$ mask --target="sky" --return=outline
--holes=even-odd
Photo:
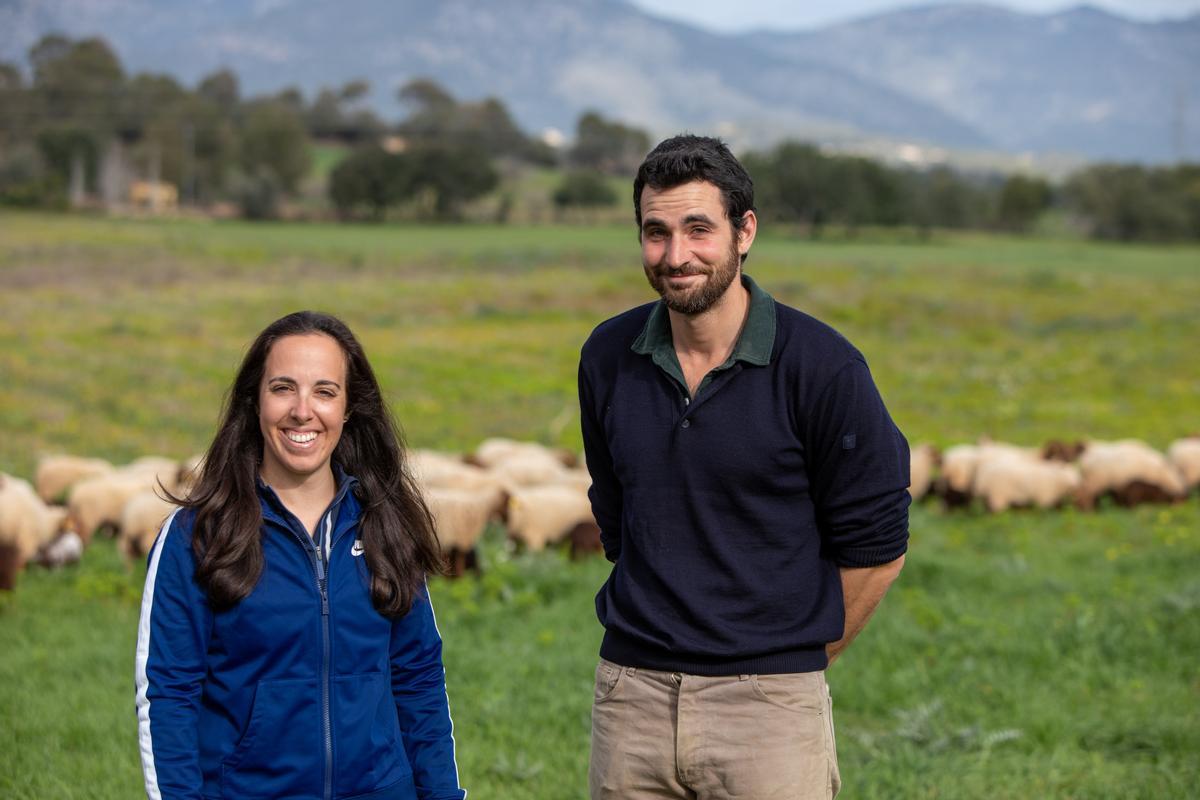
[[[935,4],[929,0],[782,0],[742,0],[738,3],[727,0],[630,0],[632,4],[657,15],[686,22],[718,32],[738,32],[759,28],[790,30],[818,27],[876,13],[917,5]],[[1086,0],[1089,4],[1126,17],[1142,20],[1182,17],[1200,11],[1200,0]],[[1053,12],[1083,4],[1085,0],[991,0],[991,4],[1034,13]]]

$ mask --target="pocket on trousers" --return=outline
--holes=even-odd
[[[595,675],[594,703],[600,703],[612,697],[621,681],[625,670],[618,665],[603,659],[602,658],[597,667]]]
[[[750,679],[755,694],[759,699],[781,708],[798,713],[816,716],[824,713],[828,703],[828,698],[821,672],[799,673],[752,675]]]
[[[836,748],[836,740],[832,709],[832,696],[827,684],[825,684],[826,710],[825,717],[826,721],[828,754],[830,765],[830,779],[831,797],[836,797],[841,787],[841,781]]]

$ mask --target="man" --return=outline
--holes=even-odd
[[[597,616],[606,628],[596,680],[589,779],[591,798],[830,798],[840,789],[825,668],[862,628],[902,566],[908,538],[908,446],[885,410],[861,353],[831,328],[774,300],[741,271],[757,230],[751,178],[720,140],[684,135],[660,143],[645,159],[633,186],[645,276],[662,298],[598,325],[582,349],[579,377],[582,430],[593,485],[589,495],[613,572],[596,597]]]

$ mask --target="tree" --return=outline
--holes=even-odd
[[[1001,228],[1016,232],[1027,232],[1042,213],[1049,207],[1052,197],[1051,186],[1043,179],[1014,173],[1006,179],[1000,192],[997,208],[997,223]]]
[[[577,123],[575,143],[569,154],[569,160],[576,166],[619,175],[632,175],[650,148],[649,136],[645,131],[603,118],[598,112],[590,111],[581,115]]]
[[[411,161],[400,154],[391,154],[374,145],[359,149],[339,162],[330,175],[329,191],[331,200],[343,219],[352,217],[357,209],[363,206],[368,208],[372,219],[379,221],[383,219],[387,208],[411,197],[414,192],[414,176]]]
[[[401,134],[418,145],[445,145],[462,150],[479,149],[491,158],[508,157],[529,163],[549,164],[555,161],[553,150],[543,143],[527,136],[516,124],[505,105],[495,98],[486,98],[482,101],[461,103],[440,85],[428,78],[418,78],[404,85],[399,91],[399,99],[412,110],[397,128]]]
[[[369,92],[369,85],[365,80],[351,81],[338,89],[322,88],[306,111],[305,118],[310,135],[316,138],[335,139],[352,142],[376,136],[383,132],[385,125],[366,107],[356,107]]]
[[[553,195],[553,202],[558,208],[611,206],[617,202],[617,195],[607,178],[599,172],[583,170],[574,170],[567,173]]]
[[[499,175],[484,152],[476,148],[450,144],[427,144],[409,149],[403,155],[413,166],[413,186],[429,193],[433,199],[433,214],[437,219],[446,220],[459,218],[463,204],[490,192],[499,183]]]
[[[245,121],[240,138],[240,162],[247,174],[261,174],[264,168],[274,175],[281,189],[286,192],[293,192],[312,166],[308,138],[299,114],[290,106],[275,100],[253,102],[246,111]]]
[[[197,88],[196,93],[210,102],[224,115],[231,118],[235,113],[239,100],[239,86],[237,77],[233,72],[227,69],[221,69],[203,78]]]
[[[1187,165],[1172,169],[1151,169],[1131,164],[1098,164],[1075,173],[1067,181],[1063,191],[1067,206],[1090,223],[1092,237],[1122,240],[1176,240],[1199,235],[1195,214],[1200,213],[1197,198],[1200,192],[1196,185],[1196,167]]]

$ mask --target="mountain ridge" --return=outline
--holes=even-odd
[[[685,129],[714,132],[742,146],[764,146],[784,138],[804,138],[840,147],[868,140],[1015,153],[1074,152],[1086,157],[1162,161],[1200,149],[1200,13],[1176,22],[1138,23],[1086,5],[1044,16],[973,3],[925,6],[872,15],[810,31],[720,34],[648,14],[621,0],[490,0],[444,0],[433,6],[416,0],[196,0],[0,0],[0,28],[14,33],[0,44],[0,58],[24,64],[24,53],[38,36],[58,29],[72,36],[101,35],[113,45],[129,71],[164,71],[190,84],[223,65],[236,71],[248,95],[299,85],[310,97],[317,88],[365,77],[373,87],[372,103],[389,119],[400,115],[394,89],[413,77],[430,76],[464,99],[498,96],[526,128],[571,130],[579,113],[592,108],[663,135]]]

